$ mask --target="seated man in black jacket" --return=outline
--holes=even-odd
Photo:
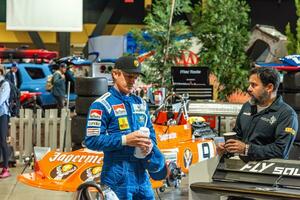
[[[216,149],[220,152],[238,153],[242,159],[247,161],[258,160],[262,160],[274,158],[280,158],[287,159],[291,147],[298,129],[298,123],[297,116],[294,110],[282,100],[281,96],[277,95],[277,92],[280,81],[279,73],[273,69],[264,67],[266,68],[254,68],[250,71],[248,92],[251,98],[249,102],[245,103],[239,113],[234,130],[237,134],[238,140],[232,139],[228,140],[225,144],[221,142]]]

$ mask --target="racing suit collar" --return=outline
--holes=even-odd
[[[114,87],[111,87],[110,92],[111,93],[116,97],[120,99],[121,100],[126,100],[124,101],[129,100],[130,100],[130,98],[131,94],[129,94],[127,95],[119,91]]]

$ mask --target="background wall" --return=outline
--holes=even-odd
[[[296,23],[297,20],[296,11],[294,0],[247,0],[247,1],[251,8],[250,19],[251,17],[251,24],[252,28],[255,24],[262,24],[274,26],[276,29],[283,33],[285,32],[285,27],[289,21],[293,30],[291,31],[295,31]]]
[[[296,14],[296,9],[294,4],[294,0],[247,0],[251,8],[250,19],[251,17],[251,28],[256,24],[263,24],[273,26],[284,34],[285,27],[288,22],[290,22],[293,31],[295,31],[297,17]],[[131,28],[136,27],[138,28],[143,26],[143,19],[147,12],[147,8],[156,0],[134,0],[134,3],[124,3],[124,0],[118,0],[122,2],[122,6],[115,11],[107,26],[105,27],[104,34],[109,35],[122,35],[129,31]],[[71,44],[79,46],[84,44],[95,26],[101,12],[105,8],[105,3],[109,0],[84,0],[83,5],[84,9],[83,14],[84,28],[82,32],[76,33],[71,33]],[[19,43],[26,44],[32,44],[31,40],[27,32],[7,31],[5,30],[6,12],[6,0],[0,0],[0,45],[5,43],[6,47],[18,46]],[[42,39],[46,46],[56,46],[57,40],[56,32],[39,32]],[[194,4],[200,0],[190,0]]]

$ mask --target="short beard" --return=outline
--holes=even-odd
[[[262,94],[257,97],[256,97],[252,95],[250,95],[251,97],[249,101],[251,105],[263,105],[270,97],[270,96],[265,89]]]

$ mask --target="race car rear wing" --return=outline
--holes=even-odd
[[[58,52],[56,51],[50,51],[42,49],[16,49],[4,48],[0,48],[0,59],[21,59],[25,58],[42,59],[46,59],[50,60],[58,57]]]

